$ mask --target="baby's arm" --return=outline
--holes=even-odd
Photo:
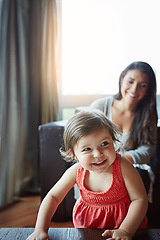
[[[125,183],[131,202],[128,212],[125,218],[118,229],[116,230],[106,230],[103,234],[103,236],[112,236],[114,240],[117,237],[121,237],[121,239],[125,239],[127,240],[131,239],[142,222],[146,214],[148,205],[147,194],[144,185],[140,176],[136,169],[134,168],[132,164],[128,162],[125,158],[121,157],[121,167],[122,173]]]
[[[40,207],[36,223],[35,230],[27,239],[28,240],[35,240],[33,239],[45,240],[49,239],[48,232],[50,221],[58,206],[66,195],[69,190],[73,187],[76,181],[76,173],[78,165],[79,164],[75,164],[68,169],[66,171],[60,179],[53,187],[48,193],[42,202],[41,206]]]

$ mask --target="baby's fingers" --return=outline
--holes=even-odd
[[[117,240],[130,240],[132,239],[131,234],[130,234],[124,230],[123,229],[119,229],[109,230],[110,229],[106,230],[102,233],[103,238],[104,237],[112,237],[110,238],[106,238],[109,240],[114,240],[112,239]]]
[[[48,234],[47,234],[44,232],[35,231],[25,240],[49,240],[49,238]]]
[[[114,230],[105,230],[102,234],[103,237],[110,236],[112,236],[114,232]]]

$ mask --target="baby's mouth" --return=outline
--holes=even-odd
[[[104,164],[106,161],[107,160],[104,160],[97,162],[91,164],[95,166],[100,166]]]

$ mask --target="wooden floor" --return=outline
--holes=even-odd
[[[12,228],[25,227],[34,227],[35,225],[37,215],[41,200],[40,196],[36,196],[22,197],[13,203],[3,208],[0,208],[0,228],[9,228],[14,227]],[[72,228],[73,226],[72,222],[51,222],[49,227],[62,228]],[[148,224],[148,228],[159,228],[159,225],[149,225]]]
[[[35,225],[37,215],[40,204],[41,201],[40,196],[32,196],[28,197],[23,197],[19,199],[15,202],[5,207],[0,209],[0,228],[13,227],[34,227]],[[57,227],[55,228],[62,227],[73,227],[73,226],[72,222],[62,222],[55,223],[57,222],[52,222],[50,225],[50,227]]]

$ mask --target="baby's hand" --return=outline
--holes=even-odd
[[[25,240],[49,240],[49,237],[47,233],[41,230],[36,230]]]
[[[108,237],[106,236],[110,237],[109,236],[112,238],[107,238],[107,240],[114,240],[112,239],[117,240],[131,240],[132,238],[130,234],[122,229],[116,229],[112,230],[105,230],[102,234],[103,237]]]

